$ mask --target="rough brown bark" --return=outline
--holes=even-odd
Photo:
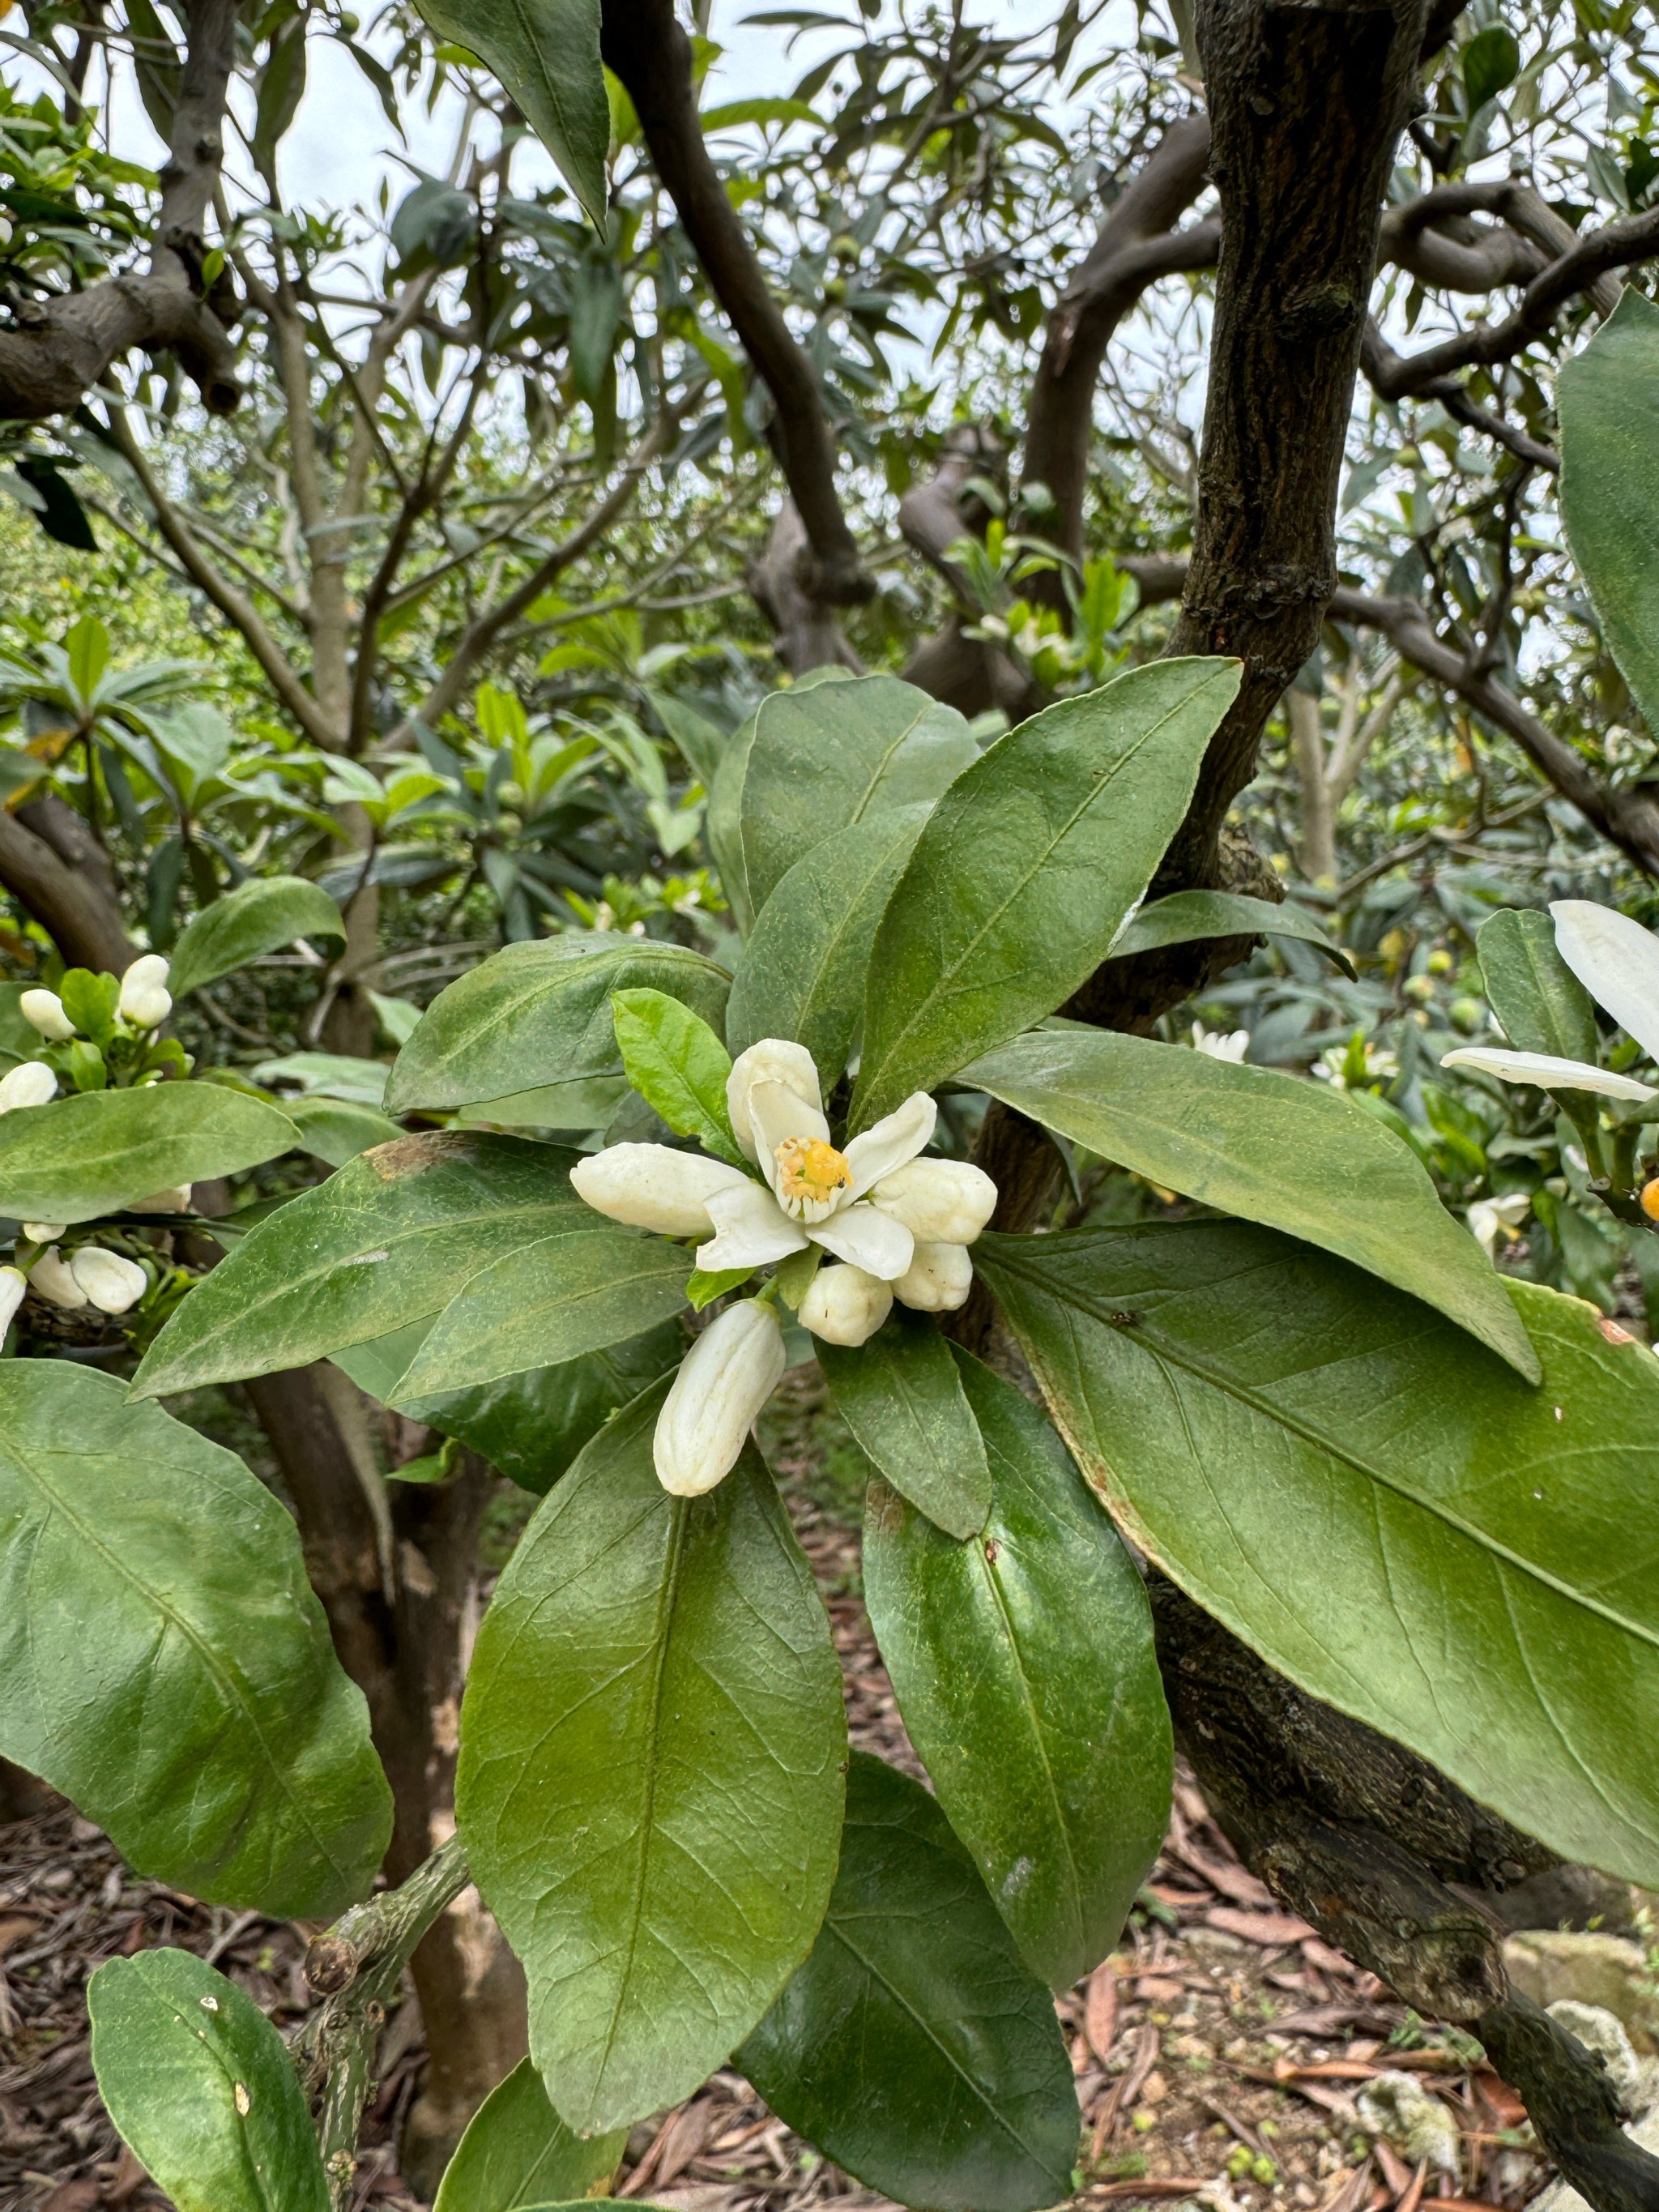
[[[0,809],[0,882],[46,929],[69,964],[119,974],[137,955],[137,949],[127,937],[117,907],[100,884],[98,872],[64,856],[58,846],[26,825],[16,816]]]
[[[228,413],[240,399],[234,350],[227,327],[204,298],[202,224],[219,179],[226,95],[234,55],[237,0],[191,0],[186,9],[188,43],[161,188],[156,242],[147,268],[15,310],[16,328],[0,331],[0,417],[35,421],[71,410],[112,363],[134,347],[175,351],[211,412]]]

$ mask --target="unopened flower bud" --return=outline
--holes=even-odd
[[[964,1245],[945,1243],[917,1243],[909,1270],[891,1285],[896,1297],[907,1306],[924,1311],[955,1310],[966,1303],[972,1284],[972,1262]]]
[[[157,953],[143,956],[130,965],[122,977],[118,1007],[119,1013],[137,1028],[149,1030],[159,1026],[170,1013],[173,1001],[166,988],[170,970],[168,960]]]
[[[3,1336],[15,1316],[27,1288],[27,1278],[15,1266],[0,1267],[0,1337]]]
[[[52,1069],[40,1060],[25,1060],[7,1071],[0,1079],[0,1115],[19,1109],[36,1107],[49,1102],[57,1094],[58,1080]]]
[[[890,1311],[893,1301],[893,1286],[854,1265],[824,1265],[818,1269],[800,1304],[799,1317],[802,1325],[816,1336],[830,1343],[851,1347],[861,1346],[880,1328]]]
[[[100,1310],[112,1316],[127,1311],[143,1295],[149,1281],[143,1269],[132,1261],[99,1247],[87,1245],[76,1253],[70,1266],[76,1283],[88,1301]]]
[[[671,1494],[685,1497],[702,1495],[717,1485],[736,1463],[750,1428],[785,1371],[786,1359],[781,1327],[771,1306],[749,1299],[726,1310],[702,1333],[681,1366],[659,1414],[654,1435],[654,1461],[659,1480]]]
[[[882,1178],[870,1195],[881,1210],[904,1224],[921,1243],[973,1243],[990,1218],[997,1200],[997,1187],[990,1176],[969,1163],[916,1158]]]
[[[62,1260],[55,1243],[33,1263],[27,1273],[30,1286],[50,1303],[67,1310],[80,1310],[88,1304],[87,1295],[76,1281],[70,1265]]]
[[[75,1025],[68,1016],[58,994],[46,988],[34,988],[22,992],[19,1002],[20,1011],[27,1021],[48,1039],[58,1042],[66,1041],[76,1034]]]
[[[42,1222],[23,1222],[21,1225],[22,1236],[27,1242],[41,1245],[52,1244],[65,1233],[67,1224]]]
[[[146,1213],[183,1213],[191,1211],[193,1186],[186,1182],[153,1194],[133,1201],[128,1211]]]

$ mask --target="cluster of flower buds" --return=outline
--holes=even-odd
[[[143,1296],[149,1279],[143,1268],[132,1260],[95,1244],[82,1245],[65,1261],[54,1238],[64,1234],[64,1224],[23,1224],[23,1237],[32,1244],[46,1243],[46,1248],[26,1267],[13,1264],[0,1267],[0,1336],[10,1324],[28,1288],[62,1310],[80,1310],[90,1307],[112,1316],[126,1312]]]
[[[830,1262],[816,1267],[798,1305],[800,1323],[825,1342],[860,1346],[885,1322],[895,1302],[935,1313],[962,1306],[972,1285],[969,1248],[988,1220],[997,1197],[992,1179],[969,1164],[921,1157],[935,1130],[937,1105],[922,1091],[840,1149],[831,1144],[815,1062],[801,1044],[769,1038],[748,1048],[732,1066],[727,1085],[728,1116],[740,1151],[759,1169],[758,1177],[719,1159],[659,1145],[619,1144],[592,1156],[572,1170],[572,1183],[586,1202],[611,1218],[673,1237],[699,1237],[697,1266],[711,1273],[753,1270],[821,1249]],[[659,1480],[676,1495],[696,1495],[714,1486],[734,1465],[746,1433],[785,1370],[781,1330],[769,1291],[718,1316],[687,1356],[659,1419],[654,1450]]]
[[[135,1030],[148,1032],[159,1027],[170,1014],[173,1000],[167,988],[170,963],[161,955],[147,953],[131,963],[121,976],[116,1012]],[[77,1034],[76,1026],[58,995],[49,989],[36,988],[22,993],[18,1005],[25,1019],[50,1042],[66,1042]]]

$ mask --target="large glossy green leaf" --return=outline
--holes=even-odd
[[[1067,1989],[1111,1951],[1166,1832],[1171,1785],[1171,1732],[1153,1645],[1151,1616],[1139,1574],[1043,1414],[988,1370],[958,1351],[965,1388],[989,1454],[995,1492],[988,1518],[973,1542],[951,1542],[891,1491],[872,1485],[862,1546],[866,1603],[911,1740],[1028,1964],[1058,1990]]]
[[[161,1189],[240,1172],[293,1148],[298,1139],[293,1124],[276,1109],[239,1091],[206,1082],[171,1082],[137,1088],[97,1091],[58,1098],[39,1108],[16,1109],[0,1118],[0,1216],[76,1223],[120,1210]]]
[[[1427,1172],[1401,1139],[1328,1086],[1126,1034],[1063,1028],[1030,1033],[973,1064],[964,1079],[1071,1139],[1150,1180],[1220,1210],[1275,1227],[1351,1261],[1446,1314],[1534,1382],[1539,1363],[1500,1279],[1474,1240],[1443,1207]]]
[[[651,987],[678,999],[720,1030],[730,978],[719,966],[686,948],[623,936],[582,933],[515,944],[487,959],[440,994],[398,1054],[386,1088],[385,1104],[390,1112],[473,1105],[553,1085],[620,1072],[622,1061],[608,1001],[614,990]]]
[[[896,1309],[884,1328],[860,1349],[820,1344],[818,1355],[836,1405],[861,1449],[898,1492],[952,1538],[968,1538],[982,1528],[992,1501],[992,1479],[985,1447],[948,1345],[932,1318]]]
[[[1594,1064],[1598,1058],[1599,1037],[1593,1001],[1557,951],[1553,923],[1546,913],[1526,909],[1504,909],[1492,915],[1479,929],[1477,948],[1487,996],[1507,1040],[1518,1049]]]
[[[733,733],[722,751],[710,791],[704,832],[738,930],[746,937],[753,924],[754,908],[749,891],[743,842],[743,808],[749,756],[757,728],[757,713],[750,716]],[[846,668],[827,665],[809,671],[797,679],[791,689],[800,694],[827,683],[845,683],[855,680]]]
[[[313,938],[344,945],[345,926],[336,902],[316,884],[299,877],[252,878],[195,915],[180,934],[170,957],[169,989],[176,999],[300,938]]]
[[[686,1349],[686,1335],[678,1322],[669,1321],[637,1336],[554,1366],[541,1367],[483,1385],[415,1401],[404,1410],[475,1449],[501,1474],[527,1490],[544,1495],[613,1413],[679,1363]],[[404,1370],[400,1365],[388,1389],[374,1394],[390,1399]],[[350,1354],[338,1363],[349,1368]]]
[[[1508,1285],[1544,1360],[1543,1388],[1533,1390],[1422,1307],[1325,1255],[1243,1223],[1198,1222],[1030,1238],[981,1238],[975,1261],[1004,1305],[1079,1462],[1132,1538],[1205,1606],[1294,1681],[1416,1749],[1469,1791],[1563,1853],[1645,1883],[1659,1879],[1659,1775],[1652,1754],[1659,1686],[1659,1361],[1583,1303],[1527,1284]]]
[[[574,2135],[552,2108],[533,2063],[526,2057],[496,2087],[474,2116],[443,2176],[432,2212],[514,2212],[555,2200],[585,2199],[589,2191],[612,2179],[626,2144],[626,2131],[613,2131],[584,2138]]]
[[[403,1133],[398,1124],[373,1107],[318,1096],[289,1101],[285,1109],[296,1130],[301,1148],[333,1167],[339,1167],[366,1151],[394,1140]]]
[[[472,1275],[440,1316],[397,1388],[394,1401],[401,1409],[435,1394],[477,1385],[564,1362],[635,1337],[681,1310],[693,1262],[688,1251],[659,1237],[596,1223],[590,1211],[583,1222],[537,1243],[518,1246]]]
[[[88,1988],[93,2064],[100,2095],[122,2137],[180,2212],[328,2212],[329,2193],[304,2094],[279,2032],[242,1990],[195,1955],[176,1948],[157,1948],[106,1961],[93,1976]]]
[[[615,1417],[540,1507],[504,1574],[482,1628],[464,1705],[457,1812],[476,1879],[529,1973],[532,2051],[562,2117],[578,2131],[620,2125],[689,2095],[755,2023],[814,1941],[833,1879],[842,1807],[845,1729],[839,1672],[825,1615],[769,1474],[751,1447],[719,1487],[699,1499],[672,1498],[657,1482],[651,1440],[665,1382]]]
[[[970,1060],[1054,1012],[1094,971],[1151,876],[1185,811],[1207,742],[1238,690],[1238,662],[1175,658],[1133,671],[1097,691],[1050,708],[1002,737],[957,780],[927,820],[884,915],[870,968],[860,1078],[851,1116],[854,1131],[866,1127],[918,1090],[931,1090]]]
[[[119,1382],[66,1361],[14,1360],[0,1364],[0,1752],[47,1779],[102,1826],[136,1868],[205,1899],[287,1916],[331,1917],[368,1889],[390,1835],[390,1796],[369,1740],[364,1698],[340,1667],[305,1571],[294,1522],[239,1458],[154,1407],[130,1405]]]
[[[1590,592],[1607,644],[1627,681],[1650,731],[1659,729],[1659,307],[1632,285],[1587,345],[1560,369],[1556,386],[1563,456],[1559,505],[1570,548]]]
[[[867,2186],[927,2212],[1033,2212],[1068,2197],[1080,2126],[1073,2080],[1048,1987],[1024,1966],[963,1847],[922,1785],[863,1753],[853,1753],[840,1868],[823,1932],[805,1964],[735,2060],[774,2111]]]
[[[811,1051],[828,1092],[848,1066],[863,1014],[866,975],[880,918],[929,811],[921,805],[878,812],[827,838],[793,866],[777,884],[754,927],[733,981],[726,1018],[727,1043],[737,1053],[764,1036],[794,1039]]]
[[[831,686],[792,687],[768,696],[758,710],[743,786],[741,832],[747,888],[757,917],[787,870],[834,834],[887,811],[933,802],[980,754],[965,718],[923,691],[890,675],[875,675]]]
[[[595,1217],[568,1186],[571,1152],[529,1140],[475,1131],[446,1131],[405,1137],[360,1155],[320,1186],[293,1200],[249,1234],[179,1307],[147,1353],[133,1387],[143,1397],[301,1365],[441,1310],[473,1275],[506,1252],[591,1227]]]
[[[605,165],[610,137],[610,111],[599,55],[599,0],[418,0],[420,12],[438,39],[458,43],[477,54],[498,79],[531,124],[595,228],[603,234],[606,224],[607,191]]]
[[[1218,937],[1267,935],[1297,939],[1316,945],[1352,976],[1355,972],[1349,958],[1315,917],[1296,906],[1237,893],[1199,890],[1175,893],[1142,907],[1124,927],[1110,949],[1114,957],[1122,957],[1184,942]]]

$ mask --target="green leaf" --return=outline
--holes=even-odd
[[[853,1753],[840,1867],[823,1931],[808,1960],[733,2060],[774,2112],[868,2187],[928,2212],[1034,2212],[1069,2197],[1080,2124],[1073,2076],[1048,1987],[1027,1970],[948,1820],[921,1784],[862,1753]]]
[[[687,1349],[684,1332],[678,1322],[669,1322],[629,1340],[555,1366],[541,1367],[483,1385],[416,1401],[406,1412],[476,1449],[501,1474],[523,1488],[544,1495],[613,1413],[678,1364]],[[411,1345],[378,1396],[390,1398],[416,1346]],[[354,1372],[349,1354],[337,1363]]]
[[[1221,1211],[1275,1227],[1350,1261],[1438,1310],[1495,1351],[1531,1382],[1538,1379],[1539,1362],[1499,1278],[1471,1236],[1442,1206],[1430,1176],[1407,1144],[1331,1087],[1129,1035],[1068,1028],[1030,1033],[974,1064],[963,1079],[1102,1157]]]
[[[437,38],[460,45],[481,58],[523,112],[596,229],[605,229],[607,200],[605,167],[610,136],[610,111],[599,55],[599,0],[514,0],[505,8],[493,0],[419,0],[420,12]]]
[[[103,1827],[137,1869],[205,1899],[285,1917],[329,1917],[368,1891],[390,1834],[390,1796],[370,1742],[363,1696],[341,1668],[307,1577],[293,1519],[237,1457],[155,1407],[130,1405],[119,1382],[67,1361],[11,1360],[0,1371],[0,1753],[43,1777]]]
[[[702,1311],[716,1299],[746,1282],[755,1272],[752,1266],[711,1272],[695,1267],[686,1282],[685,1297],[694,1310]]]
[[[789,687],[762,702],[747,758],[741,803],[741,836],[748,893],[757,916],[787,870],[835,833],[885,812],[933,802],[980,755],[963,716],[896,678],[879,674],[832,686]]]
[[[1491,23],[1475,33],[1462,49],[1461,62],[1469,113],[1472,117],[1480,107],[1512,84],[1521,70],[1521,52],[1514,33],[1503,23]]]
[[[733,980],[726,1017],[726,1036],[735,1052],[768,1036],[797,1040],[811,1051],[828,1094],[848,1064],[861,1020],[870,960],[883,913],[929,811],[918,805],[881,811],[824,840],[791,867],[778,884],[757,921]]]
[[[106,1042],[112,1032],[119,995],[120,983],[113,975],[93,972],[83,969],[70,969],[61,978],[58,994],[67,1016],[77,1029],[97,1043]]]
[[[316,1095],[289,1102],[285,1109],[297,1132],[301,1149],[337,1169],[367,1151],[397,1139],[404,1134],[397,1123],[374,1108]]]
[[[175,1310],[142,1363],[132,1388],[145,1397],[300,1366],[441,1311],[475,1273],[504,1253],[526,1245],[544,1252],[550,1236],[586,1230],[595,1218],[568,1186],[571,1152],[528,1140],[471,1131],[447,1131],[405,1137],[358,1156],[319,1187],[297,1196],[249,1233]]]
[[[814,1941],[834,1875],[842,1805],[846,1734],[839,1669],[823,1610],[769,1474],[751,1447],[716,1490],[695,1500],[671,1497],[656,1480],[651,1443],[666,1380],[608,1424],[538,1511],[507,1566],[483,1626],[463,1708],[457,1813],[476,1880],[528,1972],[532,2052],[566,2123],[580,2131],[621,2125],[690,2094],[755,2023]]]
[[[1587,584],[1607,645],[1627,682],[1650,732],[1659,732],[1659,306],[1627,285],[1613,313],[1558,374],[1556,389],[1561,434],[1560,509],[1571,551]]]
[[[59,1098],[39,1108],[16,1109],[0,1119],[0,1216],[76,1223],[120,1210],[159,1190],[240,1172],[292,1149],[298,1138],[293,1124],[278,1110],[244,1094],[208,1083],[170,1082]]]
[[[1293,904],[1216,890],[1191,890],[1172,894],[1141,908],[1124,927],[1111,946],[1111,957],[1121,957],[1201,939],[1262,934],[1301,939],[1316,945],[1352,978],[1356,973],[1347,954],[1334,943],[1317,920]]]
[[[895,1109],[912,1091],[930,1090],[974,1057],[1055,1011],[1100,963],[1128,909],[1141,895],[1185,811],[1206,747],[1238,689],[1238,662],[1176,658],[1136,669],[1097,691],[1048,708],[999,739],[952,787],[926,824],[883,918],[871,965],[860,1073],[850,1121],[854,1133]]]
[[[207,907],[185,926],[170,957],[169,988],[175,1000],[301,938],[317,938],[345,944],[345,926],[337,905],[318,885],[298,877],[251,878]]]
[[[857,1350],[821,1343],[817,1353],[837,1407],[862,1450],[898,1492],[951,1537],[969,1538],[982,1528],[992,1501],[992,1479],[984,1445],[946,1341],[932,1318],[896,1310],[878,1334]]]
[[[398,1386],[393,1402],[403,1411],[421,1398],[563,1362],[630,1339],[682,1310],[692,1261],[684,1249],[660,1237],[596,1224],[590,1210],[584,1222],[538,1243],[519,1245],[473,1273],[445,1309]]]
[[[553,2110],[532,2062],[526,2057],[494,2089],[471,2120],[443,2176],[432,2212],[514,2212],[548,2198],[585,2199],[589,2191],[612,2179],[627,2143],[626,2131],[613,2131],[584,2139],[574,2136]]]
[[[155,1948],[109,1960],[92,1976],[88,1990],[93,2066],[106,2108],[143,2166],[182,2212],[328,2212],[329,2193],[304,2094],[281,2034],[240,1988],[193,1954],[176,1948]]]
[[[995,1488],[988,1518],[974,1541],[952,1543],[885,1486],[872,1486],[862,1547],[866,1604],[910,1738],[1028,1965],[1059,1991],[1069,1988],[1115,1948],[1130,1906],[1156,1857],[1169,1823],[1172,1736],[1141,1577],[1044,1416],[1017,1390],[959,1350],[956,1358],[990,1457]]]
[[[665,991],[718,1028],[730,982],[726,972],[699,954],[672,945],[626,937],[583,933],[514,945],[484,961],[438,995],[393,1065],[384,1102],[389,1111],[469,1105],[580,1078],[612,1074],[622,1067],[608,1000],[615,991],[645,987]]]
[[[257,1065],[251,1072],[255,1079],[264,1084],[295,1083],[304,1095],[325,1097],[378,1109],[382,1106],[390,1072],[385,1063],[374,1059],[343,1054],[299,1052]]]
[[[1472,1794],[1564,1854],[1644,1883],[1659,1877],[1659,1773],[1651,1757],[1651,1714],[1659,1708],[1659,1592],[1649,1533],[1659,1522],[1659,1361],[1583,1303],[1528,1284],[1507,1285],[1544,1361],[1543,1389],[1534,1391],[1419,1305],[1335,1261],[1242,1223],[1199,1222],[1029,1238],[982,1237],[975,1262],[1000,1299],[1079,1462],[1131,1539],[1218,1619],[1299,1686],[1410,1746]]]
[[[1487,996],[1507,1040],[1518,1049],[1595,1064],[1599,1056],[1599,1033],[1592,1000],[1557,951],[1553,925],[1548,915],[1535,910],[1504,909],[1492,915],[1478,931],[1477,948]]]
[[[724,1044],[707,1024],[677,1000],[653,988],[614,992],[611,1001],[616,1035],[628,1081],[675,1133],[698,1137],[705,1150],[734,1165],[748,1168],[732,1131],[725,1091],[732,1061]]]

